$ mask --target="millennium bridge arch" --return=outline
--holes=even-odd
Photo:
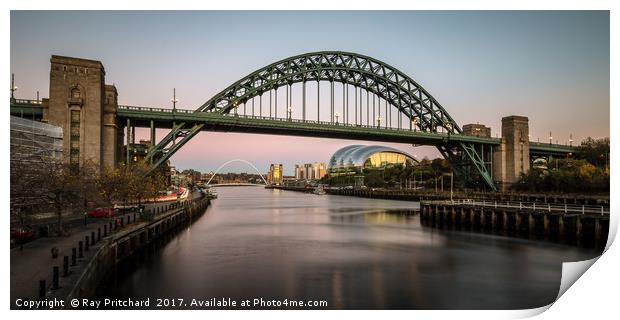
[[[282,119],[277,117],[277,90],[284,87],[286,91],[286,120],[326,125],[372,129],[376,131],[399,129],[430,135],[428,140],[418,137],[404,142],[435,145],[452,166],[457,174],[468,184],[482,186],[496,190],[490,172],[490,159],[485,159],[484,144],[450,139],[450,135],[462,135],[461,128],[435,98],[409,76],[384,62],[361,54],[336,51],[325,51],[303,54],[284,59],[257,70],[232,84],[214,96],[193,112],[194,116],[203,114],[205,122],[174,122],[169,133],[151,149],[146,158],[154,168],[169,159],[172,155],[201,130],[209,130],[209,115],[240,117],[239,109],[243,104],[243,118],[247,117],[247,104],[251,104],[251,119],[262,120],[263,95],[269,94],[270,119]],[[307,118],[306,87],[307,82],[317,82],[317,101],[320,101],[320,82],[328,82],[330,89],[328,111],[317,103],[316,120]],[[301,119],[292,119],[291,105],[293,84],[301,84],[303,97]],[[335,83],[341,84],[343,88],[342,115],[338,111],[334,95]],[[349,108],[350,90],[349,85],[353,87],[355,98],[354,112]],[[275,118],[271,113],[272,90],[275,91]],[[329,115],[329,121],[322,121],[320,116],[322,112]],[[257,97],[261,116],[255,116]],[[376,132],[377,136],[368,139],[381,141],[380,133]],[[370,115],[370,95],[372,95],[372,119]],[[317,133],[316,135],[305,133],[306,136],[331,136]],[[352,111],[355,117],[354,121],[349,121]],[[490,154],[492,148],[487,148],[486,154]],[[366,111],[366,123],[364,124],[364,111]],[[393,126],[394,111],[397,115]],[[364,109],[364,92],[366,104]]]
[[[254,164],[249,161],[242,159],[233,159],[227,161],[218,167],[214,173],[211,177],[207,182],[206,185],[210,185],[210,183],[215,176],[219,173],[219,171],[231,163],[236,162],[241,162],[250,165],[262,179],[265,185],[268,185],[268,183],[264,177],[260,172],[260,171]]]

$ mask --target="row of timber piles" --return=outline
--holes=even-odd
[[[498,234],[536,239],[546,239],[551,241],[589,247],[604,247],[607,240],[609,225],[609,215],[554,212],[554,211],[511,208],[493,208],[460,204],[439,204],[422,202],[420,206],[420,222],[424,226],[442,229],[465,230]]]

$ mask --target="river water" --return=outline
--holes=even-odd
[[[590,259],[600,252],[565,245],[479,233],[439,230],[420,226],[419,215],[406,215],[401,213],[419,207],[417,202],[369,199],[343,196],[317,195],[253,187],[222,187],[217,189],[219,196],[205,214],[158,250],[139,263],[119,270],[116,279],[109,282],[103,293],[105,297],[140,299],[147,298],[182,298],[186,303],[192,299],[230,298],[239,301],[256,298],[284,300],[326,300],[328,309],[515,309],[539,307],[553,302],[558,294],[561,277],[561,262]]]

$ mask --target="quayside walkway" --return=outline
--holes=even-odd
[[[144,223],[139,212],[132,212],[108,219],[104,218],[92,223],[72,228],[71,236],[61,237],[43,237],[23,245],[23,248],[16,247],[10,250],[10,287],[11,307],[15,308],[15,302],[17,298],[32,300],[38,299],[45,295],[50,290],[55,290],[60,277],[65,278],[72,274],[77,274],[96,253],[99,246],[103,243],[102,239],[110,236],[122,234]],[[148,205],[142,215],[151,216],[155,219],[179,208],[188,203],[192,202],[195,198],[191,200]],[[57,249],[57,255],[53,258],[52,249]]]

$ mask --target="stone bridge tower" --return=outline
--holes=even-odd
[[[52,55],[51,60],[49,100],[43,102],[43,121],[63,128],[63,147],[65,162],[80,167],[89,162],[93,163],[98,170],[116,165],[120,153],[118,145],[119,135],[118,124],[116,119],[117,99],[117,92],[114,86],[105,84],[105,69],[100,61]]]
[[[494,180],[499,182],[501,188],[519,181],[520,174],[529,172],[530,166],[529,126],[527,117],[514,115],[502,118],[502,136],[500,146],[494,151],[493,160],[493,172]]]

